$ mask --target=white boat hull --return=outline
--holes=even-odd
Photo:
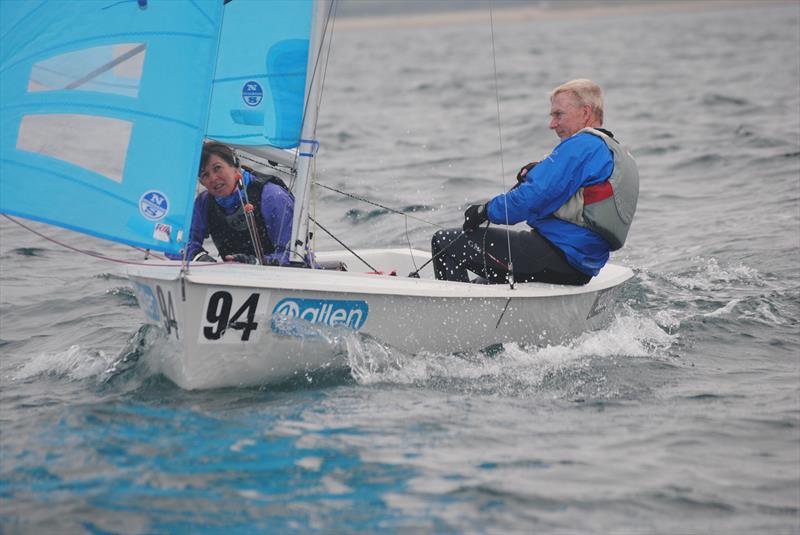
[[[385,274],[396,270],[397,275],[228,264],[196,264],[182,277],[180,263],[128,266],[128,274],[148,322],[159,325],[169,338],[157,360],[160,371],[182,388],[191,389],[254,385],[279,382],[304,372],[348,365],[343,340],[357,331],[410,355],[422,352],[450,353],[475,351],[503,342],[540,345],[557,343],[585,331],[601,327],[608,320],[608,307],[618,286],[633,276],[631,269],[609,264],[586,286],[565,286],[537,283],[517,284],[513,290],[506,285],[481,285],[432,280],[429,264],[418,279],[405,276],[415,268],[409,249],[358,251],[359,255]],[[427,252],[413,251],[417,267],[431,257]],[[319,260],[334,259],[334,254],[319,253]],[[360,264],[351,256],[343,259],[347,264]]]

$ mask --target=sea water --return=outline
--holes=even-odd
[[[194,392],[181,390],[147,366],[160,349],[119,266],[68,250],[0,220],[0,531],[4,533],[393,533],[800,533],[800,3],[694,3],[552,10],[537,19],[479,11],[471,17],[428,15],[423,24],[337,19],[320,114],[318,181],[417,216],[416,220],[319,188],[314,217],[350,246],[427,246],[436,226],[460,225],[464,208],[509,188],[520,165],[542,158],[558,141],[548,129],[548,90],[571,78],[591,77],[606,90],[606,126],[631,148],[641,169],[641,197],[629,242],[612,260],[633,267],[637,277],[624,287],[609,327],[558,346],[497,348],[479,353],[405,355],[372,339],[347,339],[350,369],[300,377],[282,385]],[[134,261],[138,252],[36,223],[33,228],[73,247]],[[318,232],[319,249],[336,245]]]

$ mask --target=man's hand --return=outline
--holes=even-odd
[[[484,222],[488,221],[488,217],[486,213],[486,204],[482,204],[480,205],[471,205],[465,212],[465,220],[462,228],[466,232],[471,232],[475,230]]]
[[[540,162],[531,162],[521,168],[516,177],[519,184],[526,182],[528,173]]]
[[[237,253],[239,254],[229,255],[225,256],[224,259],[226,262],[230,262],[250,264],[258,264],[256,256],[247,254]]]

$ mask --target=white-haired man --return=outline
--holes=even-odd
[[[610,251],[621,248],[628,233],[638,198],[638,171],[634,160],[609,131],[603,129],[603,101],[601,88],[589,79],[577,79],[564,84],[551,91],[550,127],[562,140],[545,159],[523,167],[518,174],[518,186],[484,204],[469,206],[462,229],[439,230],[431,239],[435,274],[438,279],[468,282],[468,269],[489,283],[503,283],[509,279],[509,267],[513,265],[513,279],[520,282],[534,281],[578,285],[586,284],[608,261]],[[532,228],[528,231],[512,231],[480,225],[486,222],[511,225],[524,221]]]

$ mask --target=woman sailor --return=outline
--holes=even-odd
[[[250,169],[241,167],[237,157],[231,147],[215,142],[207,142],[203,147],[199,169],[199,181],[206,189],[195,198],[190,236],[186,257],[193,261],[216,261],[203,247],[204,240],[210,236],[222,259],[228,262],[257,263],[256,250],[248,224],[248,219],[254,223],[258,245],[262,254],[262,264],[281,265],[288,264],[289,251],[294,203],[294,198],[282,180],[276,177],[260,175]],[[245,206],[247,201],[254,208],[251,213],[253,217],[248,217]]]

